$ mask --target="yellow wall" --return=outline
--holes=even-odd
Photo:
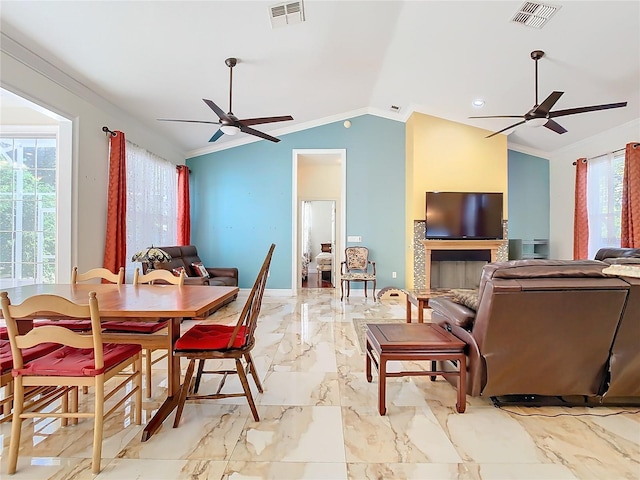
[[[425,216],[425,191],[467,191],[500,192],[504,193],[503,218],[507,219],[507,187],[508,175],[507,136],[497,135],[489,139],[485,138],[490,132],[486,130],[414,112],[406,123],[406,205],[407,245],[412,246],[407,249],[406,266],[406,286],[413,288],[413,265],[414,261],[413,240],[413,232],[414,220],[423,220]]]

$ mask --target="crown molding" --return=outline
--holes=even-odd
[[[272,131],[268,134],[278,137],[284,135],[337,122],[351,119],[368,114],[371,115],[405,123],[407,119],[394,112],[389,112],[379,109],[369,107],[341,113],[307,122],[302,123]],[[222,144],[207,146],[187,152],[186,158],[192,158],[256,142],[263,140],[253,136],[244,136],[244,137],[221,143]]]
[[[514,142],[508,141],[507,146],[508,150],[511,150],[530,155],[546,159],[548,160],[551,152],[548,152],[519,144]]]
[[[104,110],[108,113],[116,116],[120,116],[124,115],[130,117],[128,114],[81,82],[76,79],[65,72],[3,32],[0,32],[0,50],[27,67],[45,77],[64,89]]]

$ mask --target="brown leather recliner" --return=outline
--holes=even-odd
[[[612,247],[600,248],[593,259],[598,260],[606,261],[608,259],[639,259],[640,262],[640,248],[632,248]],[[633,260],[631,263],[635,263]]]
[[[433,298],[428,305],[433,309],[432,321],[441,325],[466,342],[468,359],[467,391],[469,395],[492,397],[515,395],[560,396],[578,396],[602,400],[610,395],[625,397],[639,395],[640,359],[637,343],[640,326],[640,283],[633,285],[621,278],[607,276],[601,270],[609,265],[599,261],[517,260],[488,264],[483,268],[479,289],[479,306],[476,312],[445,297]]]

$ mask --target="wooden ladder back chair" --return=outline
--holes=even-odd
[[[272,244],[261,267],[249,296],[235,325],[201,324],[194,326],[178,339],[175,346],[174,355],[190,359],[181,390],[173,428],[179,424],[186,400],[195,399],[215,399],[246,396],[255,421],[260,421],[247,378],[246,371],[250,373],[259,392],[263,393],[263,389],[257,373],[251,352],[255,344],[255,332],[256,328],[275,244]],[[201,374],[218,374],[224,375],[215,394],[198,395],[196,383],[199,384]],[[204,363],[205,359],[234,359],[236,369],[204,371]],[[238,374],[244,393],[220,393],[229,374]],[[200,360],[196,382],[192,382],[196,359]],[[243,358],[246,363],[246,370],[242,362]]]
[[[94,268],[82,273],[78,273],[78,267],[74,266],[72,270],[71,279],[71,284],[90,282],[93,280],[100,280],[103,282],[121,285],[125,283],[125,271],[124,267],[120,267],[119,271],[115,273],[106,268],[100,267]],[[91,331],[91,322],[86,320],[62,320],[63,323],[49,321],[41,322],[38,325],[49,325],[64,326],[76,331]],[[88,393],[88,387],[84,386],[83,390],[84,395]]]
[[[74,266],[72,271],[71,282],[73,284],[90,281],[90,280],[99,279],[111,283],[122,285],[125,281],[125,272],[124,267],[120,267],[118,273],[114,273],[107,269],[100,267],[91,269],[83,273],[78,273],[78,267]]]
[[[65,298],[48,294],[34,295],[18,305],[11,305],[7,292],[1,292],[0,299],[3,315],[7,324],[13,359],[14,395],[14,408],[8,460],[8,473],[13,474],[16,470],[21,436],[22,422],[25,418],[51,417],[56,418],[94,418],[92,472],[96,474],[100,471],[104,417],[109,415],[124,404],[129,398],[135,395],[134,419],[136,424],[141,424],[142,391],[141,384],[141,346],[104,344],[101,334],[101,322],[96,292],[89,292],[88,304],[77,304]],[[36,387],[65,386],[72,387],[93,386],[95,390],[94,412],[79,412],[77,402],[69,406],[63,401],[61,412],[49,411],[25,412],[24,407],[24,387]],[[32,329],[25,334],[19,334],[17,320],[36,317],[42,314],[49,316],[58,315],[69,318],[91,318],[92,335],[83,335],[61,326],[45,326]],[[61,348],[29,362],[25,362],[24,353],[25,349],[48,343],[60,344]],[[105,383],[131,366],[132,372],[105,395]],[[105,414],[105,402],[120,390],[124,390],[124,396]],[[133,387],[127,390],[129,382],[133,382]]]
[[[154,322],[146,321],[110,321],[102,323],[104,330],[103,335],[107,341],[120,344],[140,344],[144,350],[145,392],[146,399],[152,397],[152,366],[158,362],[168,357],[166,353],[154,359],[153,352],[157,350],[168,350],[168,320],[158,320]],[[133,285],[146,284],[171,284],[180,286],[184,285],[186,275],[183,271],[180,276],[175,276],[171,271],[159,269],[150,271],[142,276],[138,267],[134,270]]]
[[[134,272],[133,285],[142,284],[153,284],[157,282],[159,284],[165,283],[182,286],[184,282],[186,275],[183,271],[179,276],[174,275],[171,271],[162,269],[157,269],[149,271],[141,276],[139,268],[136,268]]]
[[[14,398],[13,391],[13,378],[12,374],[13,364],[13,360],[11,348],[6,327],[0,328],[0,386],[3,390],[0,399],[0,423],[12,420],[12,411]],[[48,406],[62,397],[62,402],[67,401],[67,395],[70,389],[66,387],[34,387],[25,389],[24,396],[24,409],[30,409],[31,410]],[[23,351],[23,361],[28,362],[40,357],[60,348],[58,344],[41,344]],[[61,424],[66,425],[66,419],[63,419]]]

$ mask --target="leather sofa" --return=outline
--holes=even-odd
[[[467,391],[470,395],[514,400],[518,403],[530,403],[532,399],[543,404],[640,404],[640,350],[637,345],[640,334],[640,278],[609,276],[601,271],[610,265],[598,260],[571,261],[553,260],[516,260],[489,264],[483,268],[478,293],[479,300],[477,312],[446,297],[430,299],[429,305],[432,309],[432,322],[439,324],[467,343],[466,351],[468,359]],[[446,370],[454,367],[445,363],[439,366]]]
[[[594,258],[597,260],[605,261],[607,263],[640,263],[640,248],[630,248],[610,247],[599,249]]]
[[[167,263],[158,263],[155,267],[168,270],[172,270],[179,267],[183,267],[187,275],[185,281],[185,285],[235,286],[238,286],[238,269],[234,267],[205,267],[209,274],[209,278],[197,276],[198,275],[192,264],[202,262],[199,256],[195,245],[189,245],[185,246],[164,246],[156,247],[171,255],[171,260]],[[218,307],[219,308],[236,299],[236,295]],[[142,263],[143,273],[147,272],[148,264]],[[216,309],[209,312],[208,314],[213,313]]]

